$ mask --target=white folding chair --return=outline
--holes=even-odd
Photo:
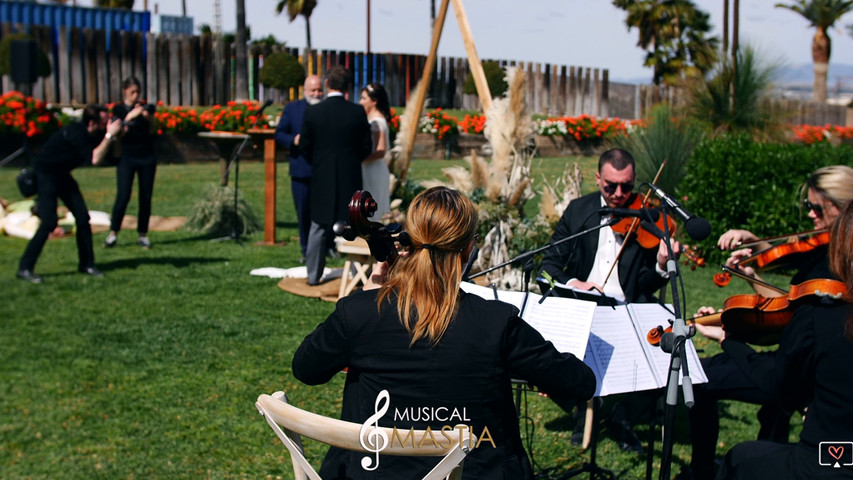
[[[285,393],[280,391],[271,395],[263,394],[259,396],[255,405],[290,453],[296,479],[322,480],[304,457],[301,440],[302,436],[343,449],[375,455],[375,451],[363,447],[361,436],[364,425],[318,415],[301,409],[290,404]],[[436,442],[436,433],[426,430],[407,430],[403,431],[385,427],[376,427],[384,433],[389,441],[381,451],[381,455],[443,457],[439,462],[422,480],[461,480],[464,459],[477,442],[476,436],[468,429],[460,430],[462,436],[459,441],[453,442],[446,446],[442,446]],[[406,440],[398,442],[392,441],[401,437]]]

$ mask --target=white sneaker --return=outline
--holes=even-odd
[[[105,248],[111,248],[117,245],[117,235],[112,233],[110,233],[107,237],[103,244],[104,249]]]
[[[138,239],[137,244],[144,249],[150,249],[152,245],[150,241],[147,236],[140,236]]]

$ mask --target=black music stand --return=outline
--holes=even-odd
[[[234,151],[230,162],[223,175],[223,178],[227,179],[231,169],[233,166],[235,171],[234,188],[232,230],[231,234],[227,236],[214,239],[211,241],[235,240],[241,246],[243,246],[237,226],[239,221],[238,206],[239,176],[239,156],[246,144],[251,140],[251,136],[246,133],[246,136]],[[272,100],[267,100],[259,109],[256,114],[253,122],[249,129],[250,130],[255,127],[264,109],[272,103]]]

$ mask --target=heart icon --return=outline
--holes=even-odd
[[[843,454],[844,452],[844,447],[842,446],[828,446],[828,451],[831,456],[837,460],[839,460]]]

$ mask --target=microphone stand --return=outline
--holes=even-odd
[[[660,348],[671,355],[669,374],[666,386],[666,400],[664,409],[663,440],[659,478],[669,480],[670,474],[674,436],[675,408],[677,404],[679,379],[679,372],[682,372],[682,389],[686,408],[692,408],[694,401],[693,390],[687,362],[686,345],[695,333],[695,328],[687,325],[682,313],[686,306],[682,307],[680,300],[684,297],[683,281],[681,282],[682,294],[680,298],[678,289],[680,276],[678,263],[672,250],[667,226],[666,224],[672,217],[664,216],[664,231],[660,231],[655,225],[647,221],[642,221],[642,227],[663,239],[666,245],[668,254],[667,269],[673,300],[673,311],[675,318],[673,322],[671,333],[666,333],[661,337]],[[669,207],[662,201],[661,206],[664,215]]]
[[[238,208],[239,163],[239,156],[243,149],[252,137],[248,134],[235,150],[223,177],[227,179],[232,167],[234,167],[235,175],[234,186],[232,230],[230,235],[211,240],[216,241],[235,240],[240,246],[244,246],[240,238],[240,233],[237,228],[239,219]],[[268,99],[260,108],[256,114],[250,129],[254,128],[263,111],[272,101]]]

